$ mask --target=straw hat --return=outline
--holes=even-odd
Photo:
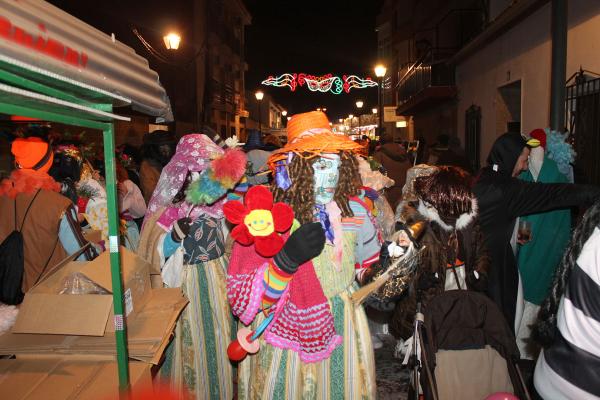
[[[286,145],[282,148],[275,151],[268,161],[273,170],[276,162],[286,158],[288,153],[292,152],[303,157],[315,157],[325,153],[336,153],[342,151],[347,151],[356,152],[361,148],[360,144],[353,141],[347,136],[343,134],[337,134],[331,131],[330,125],[329,121],[324,113],[319,111],[313,111],[292,116],[287,125],[287,134],[288,140]]]

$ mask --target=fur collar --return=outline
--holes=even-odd
[[[60,192],[61,185],[54,180],[51,176],[44,172],[37,171],[26,169],[16,169],[11,173],[10,177],[0,182],[0,196],[7,196],[14,199],[19,193],[32,193],[39,189]]]
[[[422,200],[419,200],[419,203],[417,211],[426,219],[432,222],[437,223],[440,227],[446,231],[459,230],[466,228],[470,223],[474,220],[478,213],[478,206],[477,201],[474,197],[471,201],[472,203],[472,211],[469,213],[464,213],[460,215],[456,222],[454,226],[449,225],[443,221],[438,212],[434,207],[426,205]]]

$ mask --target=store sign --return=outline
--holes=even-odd
[[[0,15],[0,37],[13,42],[19,45],[52,57],[77,67],[85,68],[89,59],[85,52],[75,50],[65,45],[60,41],[49,36],[46,29],[45,25],[41,22],[37,24],[39,32],[35,33],[28,32],[23,28],[13,24],[10,20]]]
[[[396,115],[396,107],[394,106],[387,106],[385,107],[384,108],[384,122],[392,122],[401,121],[405,120],[405,117]]]

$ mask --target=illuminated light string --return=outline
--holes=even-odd
[[[264,85],[278,87],[289,87],[291,91],[295,91],[298,87],[306,86],[311,92],[317,92],[339,94],[343,92],[349,93],[351,89],[360,89],[378,86],[377,82],[368,77],[364,79],[354,75],[344,75],[341,77],[328,74],[320,76],[316,76],[303,73],[285,73],[277,77],[271,76],[261,82]]]

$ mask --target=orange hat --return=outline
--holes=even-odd
[[[49,144],[38,137],[31,137],[27,138],[18,138],[13,141],[11,151],[15,158],[18,169],[29,169],[44,172],[48,172],[53,162],[53,153]]]
[[[292,116],[287,125],[287,131],[288,143],[282,148],[275,151],[268,161],[273,170],[276,162],[286,158],[286,154],[291,152],[301,155],[308,153],[310,157],[315,157],[325,153],[336,153],[340,151],[347,151],[356,152],[360,150],[361,145],[353,141],[347,135],[332,133],[330,126],[329,121],[324,113],[319,111],[313,111]]]

